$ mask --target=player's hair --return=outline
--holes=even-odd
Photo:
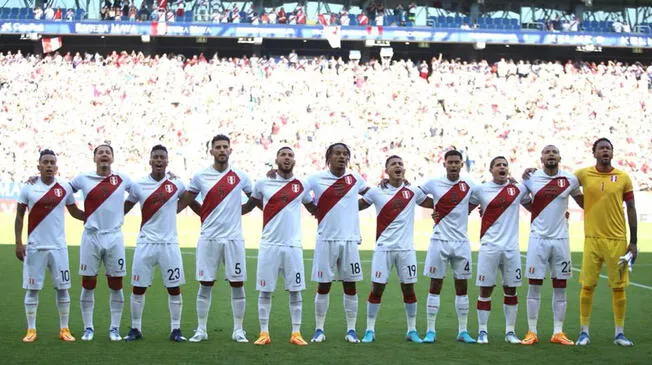
[[[451,156],[457,156],[462,160],[463,158],[462,153],[459,151],[455,149],[454,149],[446,152],[444,156],[444,160]]]
[[[328,161],[333,152],[334,148],[338,146],[344,147],[350,157],[351,155],[351,153],[349,147],[345,144],[341,142],[337,142],[339,143],[334,143],[330,145],[327,149],[325,156],[325,160],[327,164],[328,162]]]
[[[167,155],[168,151],[166,147],[160,144],[156,144],[158,145],[153,146],[150,152],[151,153],[153,153],[155,151],[162,151],[166,152]]]
[[[111,145],[107,143],[102,143],[95,147],[94,152],[93,150],[93,155],[95,156],[100,147],[108,147],[110,149],[112,156],[114,153],[114,151]]]
[[[278,156],[278,155],[282,150],[287,149],[293,152],[294,152],[292,148],[288,146],[284,146],[280,148],[277,151],[276,155]]]
[[[400,156],[396,155],[392,155],[390,156],[386,159],[385,166],[387,169],[388,164],[391,159],[397,158],[402,160],[402,158]]]
[[[492,169],[493,168],[496,161],[500,159],[504,159],[507,163],[509,165],[508,161],[507,160],[504,156],[497,156],[493,158],[490,163],[490,169]]]
[[[56,156],[55,152],[50,149],[44,149],[40,151],[39,156],[39,162],[42,157],[47,155]]]
[[[592,147],[592,152],[595,153],[598,145],[601,142],[605,142],[609,143],[610,146],[613,151],[613,146],[612,142],[608,139],[604,137],[601,138],[597,139],[594,143]]]
[[[227,136],[223,134],[218,134],[213,137],[211,141],[211,147],[213,146],[215,142],[220,141],[226,141],[230,146],[230,138]]]

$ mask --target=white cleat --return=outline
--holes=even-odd
[[[316,343],[320,343],[326,341],[326,337],[325,334],[322,329],[316,329],[314,334],[310,342]]]
[[[114,327],[109,330],[109,338],[110,340],[115,342],[123,340],[122,339],[122,338],[117,327]]]
[[[81,337],[81,340],[84,341],[92,341],[94,337],[94,329],[90,327],[89,327],[85,329]]]
[[[515,344],[521,344],[521,340],[516,336],[516,334],[512,331],[505,333],[505,341],[506,343]]]
[[[480,331],[478,335],[477,342],[479,344],[487,344],[489,343],[488,338],[488,333],[485,331]]]
[[[247,343],[249,342],[247,338],[246,337],[246,333],[244,330],[240,329],[233,332],[232,337],[233,340],[239,343]]]
[[[195,329],[194,335],[189,339],[188,340],[189,342],[196,343],[207,340],[208,338],[206,331],[198,329],[196,331]]]

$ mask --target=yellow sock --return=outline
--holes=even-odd
[[[583,326],[588,326],[590,323],[591,312],[594,292],[594,287],[590,287],[582,286],[580,293],[580,324]]]
[[[624,327],[625,314],[627,301],[625,292],[623,288],[614,288],[612,294],[612,306],[614,318],[615,326],[618,327]]]

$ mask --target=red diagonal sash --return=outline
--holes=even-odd
[[[462,202],[469,192],[470,188],[468,184],[464,181],[460,181],[454,185],[444,194],[440,198],[435,206],[435,210],[437,213],[438,218],[434,221],[436,225],[456,207]]]
[[[176,193],[178,189],[176,185],[170,181],[166,179],[156,190],[152,192],[142,205],[141,212],[142,217],[141,228],[159,211],[161,207],[169,201]]]
[[[209,191],[204,198],[201,208],[201,222],[203,223],[210,214],[231,192],[239,184],[240,180],[239,176],[231,170],[221,178]]]
[[[514,201],[520,193],[520,189],[516,186],[510,183],[501,190],[488,205],[483,214],[481,224],[481,230],[480,237],[482,238],[486,232],[497,220]]]
[[[66,195],[66,191],[59,183],[55,183],[53,187],[48,190],[33,206],[29,211],[28,220],[28,235],[42,222],[44,218],[54,210]]]
[[[265,227],[269,221],[290,203],[296,199],[304,190],[303,186],[299,180],[295,179],[286,184],[273,195],[268,201],[263,210],[263,227]]]
[[[407,206],[414,195],[412,191],[404,187],[403,187],[385,204],[378,214],[377,219],[376,239],[378,239],[385,230]]]
[[[536,193],[534,197],[531,209],[531,221],[534,221],[537,216],[557,197],[568,188],[570,184],[566,177],[558,177],[551,180]]]
[[[317,218],[319,223],[332,208],[354,187],[357,181],[353,175],[345,175],[337,180],[323,192],[319,199],[317,206]]]
[[[117,175],[109,175],[92,189],[85,198],[84,203],[85,217],[87,218],[91,216],[94,211],[95,211],[116,191],[123,181],[121,177]]]

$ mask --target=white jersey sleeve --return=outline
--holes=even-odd
[[[84,225],[86,229],[103,232],[114,232],[121,229],[124,219],[124,203],[126,192],[130,191],[132,183],[130,178],[126,175],[118,172],[114,172],[108,176],[100,176],[93,172],[87,172],[79,175],[72,180],[71,185],[75,190],[81,190],[84,195],[84,208],[86,219]]]
[[[65,206],[74,204],[73,190],[68,183],[55,180],[52,184],[46,185],[40,179],[32,185],[26,185],[22,188],[18,199],[18,203],[27,205],[28,211],[27,227],[28,233],[27,244],[38,249],[54,249],[66,247],[64,224]]]
[[[481,246],[480,250],[519,250],[519,213],[521,202],[528,199],[524,196],[529,193],[524,184],[513,184],[508,182],[503,185],[499,185],[492,182],[488,182],[479,186],[475,195],[480,203],[482,210],[481,236],[480,240]]]
[[[385,251],[402,251],[414,249],[414,215],[416,205],[426,199],[426,195],[417,187],[411,187],[402,185],[398,187],[389,186],[385,188],[372,188],[362,197],[365,201],[375,206],[377,216],[376,229],[376,250]]]
[[[285,179],[278,177],[275,179],[264,179],[257,182],[254,188],[254,195],[260,196],[263,203],[263,226],[261,240],[261,245],[275,245],[301,247],[301,205],[306,201],[307,189],[305,182],[295,178]]]
[[[154,180],[150,174],[134,184],[130,195],[137,196],[141,206],[141,227],[137,242],[138,244],[147,243],[178,243],[176,219],[178,201],[185,191],[185,187],[181,181],[177,179],[172,179],[165,178],[159,181]]]
[[[543,170],[537,170],[525,183],[532,195],[531,218],[531,235],[538,237],[552,239],[566,239],[569,237],[568,230],[568,221],[565,215],[568,208],[569,197],[579,192],[579,183],[576,177],[572,173],[560,171],[554,176],[547,175]]]

